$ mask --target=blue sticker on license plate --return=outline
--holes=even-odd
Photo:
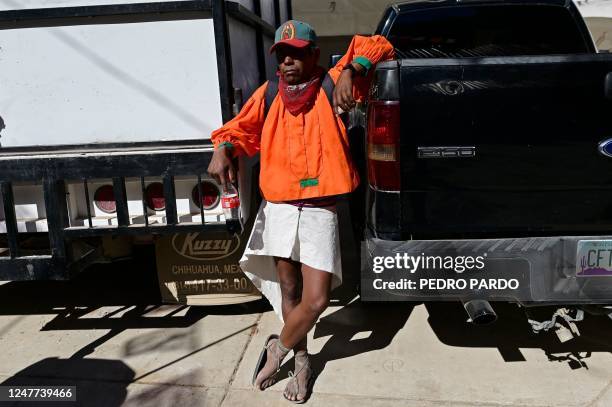
[[[577,246],[576,276],[581,277],[594,277],[599,276],[612,277],[612,240],[579,240]]]

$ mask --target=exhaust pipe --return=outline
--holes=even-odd
[[[477,325],[487,325],[492,323],[497,320],[497,315],[488,301],[475,299],[474,300],[462,301],[462,303],[470,319],[467,321]]]

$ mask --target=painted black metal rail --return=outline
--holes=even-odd
[[[192,232],[225,230],[225,224],[206,224],[204,214],[200,209],[200,222],[180,222],[177,212],[174,180],[176,176],[193,176],[200,180],[206,172],[214,149],[209,141],[204,141],[200,147],[114,154],[101,151],[84,153],[55,153],[39,155],[17,155],[0,157],[0,181],[7,233],[6,237],[10,255],[6,257],[0,257],[0,280],[66,279],[70,277],[70,267],[73,260],[68,249],[70,239],[110,236],[153,234],[159,235]],[[47,219],[50,254],[44,255],[26,256],[20,245],[13,187],[13,183],[29,181],[42,185]],[[150,224],[148,212],[144,210],[145,224],[131,224],[125,184],[127,178],[138,178],[140,182],[144,209],[146,208],[144,182],[145,177],[154,177],[163,179],[166,224]],[[111,179],[116,203],[117,226],[93,226],[88,183],[94,179]],[[83,222],[84,226],[71,224],[66,192],[68,181],[83,183],[86,218]]]
[[[43,20],[92,17],[119,16],[183,12],[198,11],[211,11],[213,0],[193,0],[191,1],[176,1],[124,4],[83,6],[65,7],[52,7],[32,9],[21,9],[0,11],[0,23],[13,22],[38,21]]]

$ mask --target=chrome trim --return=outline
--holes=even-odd
[[[599,153],[605,156],[612,158],[612,153],[608,153],[605,149],[606,146],[612,143],[612,139],[608,139],[601,141],[598,145],[598,149]]]
[[[377,192],[389,193],[400,194],[401,192],[402,191],[391,190],[387,190],[379,189],[374,186],[368,182],[368,186],[373,190]]]
[[[472,158],[476,156],[476,146],[444,146],[422,147],[418,146],[417,149],[417,156],[419,159],[436,158]]]

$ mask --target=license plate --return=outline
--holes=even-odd
[[[577,246],[576,276],[581,277],[596,277],[600,276],[607,277],[612,277],[612,240],[579,240]]]

